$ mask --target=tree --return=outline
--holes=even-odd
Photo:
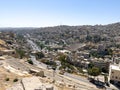
[[[63,54],[59,56],[58,60],[61,61],[61,67],[58,69],[62,70],[67,71],[65,72],[71,73],[75,72],[75,68],[74,67],[67,59],[68,59],[66,55]]]
[[[107,83],[108,82],[108,78],[106,74],[104,76],[104,82]]]
[[[94,64],[93,63],[89,63],[88,66],[88,68],[93,68],[94,66]]]
[[[41,50],[45,47],[45,45],[41,43],[40,42],[40,46]]]
[[[16,51],[19,55],[20,59],[22,59],[25,55],[25,51],[24,51],[21,49],[16,49]]]
[[[100,69],[96,67],[93,67],[88,69],[88,74],[95,77],[99,75],[101,73]]]
[[[108,73],[108,69],[105,67],[104,67],[100,70],[104,73]]]
[[[58,59],[58,60],[62,62],[66,62],[66,55],[60,55]]]
[[[92,36],[88,35],[87,34],[86,40],[88,41],[92,41]]]
[[[113,50],[111,49],[108,50],[109,54],[109,55],[113,55]]]
[[[43,52],[38,52],[37,54],[36,52],[36,57],[40,59],[44,57],[45,55],[44,56]]]
[[[41,42],[36,42],[36,43],[41,49],[41,50],[46,46]]]
[[[48,51],[52,51],[52,48],[49,46],[46,47]]]
[[[93,36],[94,38],[94,42],[97,43],[101,41],[101,39],[100,35],[95,35]]]

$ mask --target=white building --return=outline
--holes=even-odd
[[[71,51],[67,50],[58,50],[59,53],[71,53]]]
[[[108,80],[110,81],[110,80],[118,82],[119,80],[120,82],[120,65],[110,65],[109,70],[109,76]]]

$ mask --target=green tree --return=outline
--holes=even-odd
[[[48,51],[52,51],[52,48],[49,46],[46,47]]]
[[[36,42],[36,43],[41,49],[41,50],[46,46],[41,42]]]
[[[108,69],[105,67],[104,67],[100,70],[104,73],[108,73]]]
[[[95,38],[93,39],[95,43],[97,43],[101,41],[101,39],[100,35],[94,35],[93,37]]]
[[[41,50],[45,47],[45,45],[41,43],[40,42],[40,46]]]
[[[66,55],[60,55],[58,59],[58,60],[62,62],[66,62]]]
[[[111,49],[108,50],[109,54],[109,55],[113,55],[113,50]]]
[[[62,70],[67,71],[65,72],[71,73],[75,72],[75,70],[74,66],[70,63],[67,55],[61,54],[58,59],[60,62],[61,60],[61,67],[58,69]]]
[[[87,34],[86,40],[88,41],[92,41],[92,36],[88,35]]]
[[[89,63],[88,66],[88,68],[93,68],[94,66],[94,64],[93,63]]]
[[[36,57],[39,59],[43,58],[45,56],[43,52],[38,52],[37,54],[36,52]]]
[[[101,71],[100,69],[96,67],[93,67],[88,69],[88,74],[95,77],[99,75],[100,75]]]
[[[25,55],[25,51],[24,51],[21,49],[16,49],[16,51],[19,55],[20,59],[22,59]]]
[[[108,82],[108,78],[106,74],[104,76],[104,82],[107,83]]]

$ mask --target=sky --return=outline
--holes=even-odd
[[[120,22],[120,0],[0,0],[0,27],[44,27],[48,26],[67,25],[89,25],[104,24],[108,24],[113,23]]]

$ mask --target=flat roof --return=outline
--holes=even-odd
[[[110,68],[114,70],[119,70],[120,72],[120,66],[118,65],[110,65]]]

